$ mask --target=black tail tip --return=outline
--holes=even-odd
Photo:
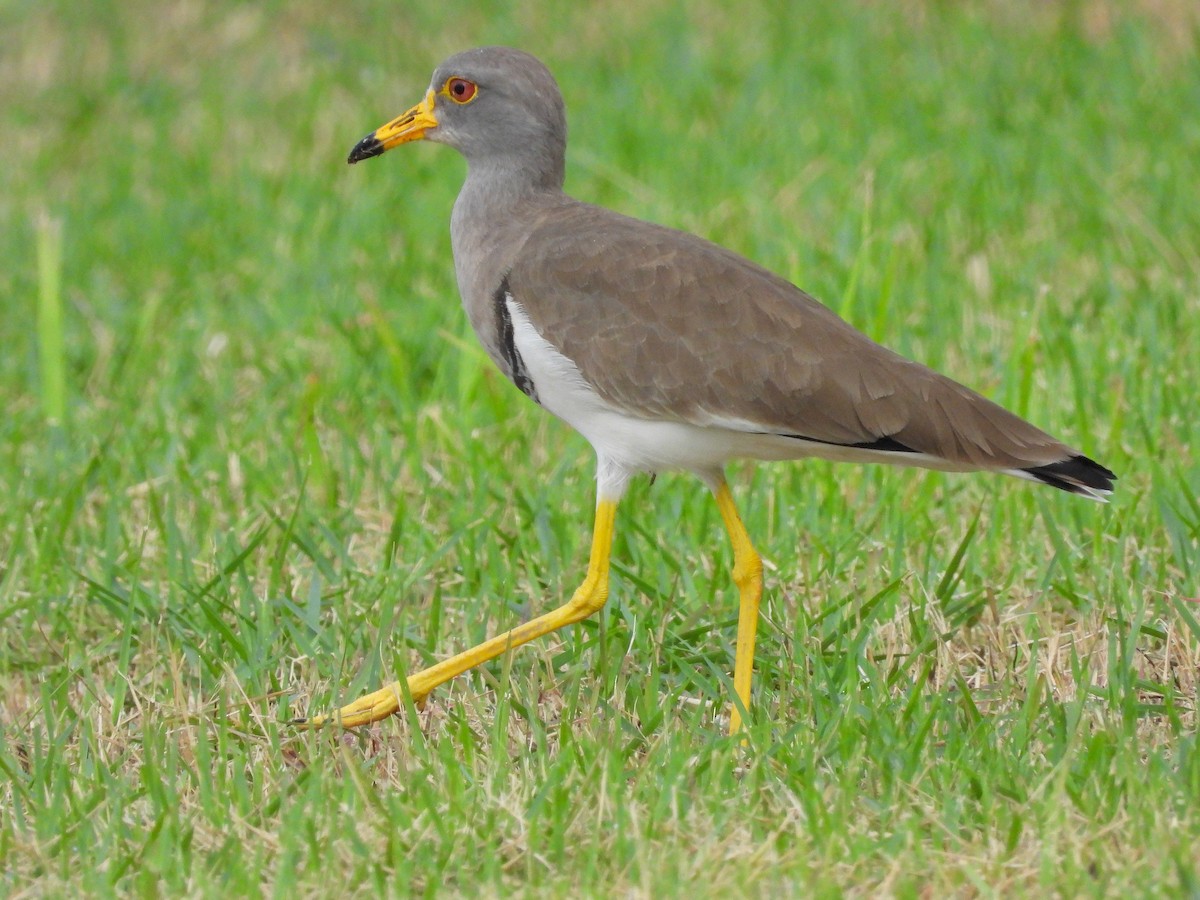
[[[1110,469],[1083,455],[1076,455],[1065,460],[1047,465],[1020,470],[1027,476],[1061,490],[1098,500],[1102,500],[1113,491],[1117,476]]]

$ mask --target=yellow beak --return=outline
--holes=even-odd
[[[423,101],[396,118],[367,135],[351,151],[347,160],[350,165],[379,155],[400,144],[423,139],[428,130],[438,126],[434,108],[434,93],[432,89],[427,92]]]

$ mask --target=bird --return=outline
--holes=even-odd
[[[618,505],[634,476],[675,470],[694,473],[710,489],[732,546],[732,576],[739,604],[728,733],[742,732],[750,707],[763,566],[724,476],[726,464],[739,457],[773,462],[806,458],[1007,474],[1103,502],[1117,478],[1111,470],[970,389],[871,340],[790,281],[700,236],[632,218],[564,194],[567,130],[564,101],[554,76],[538,58],[516,48],[482,47],[452,55],[437,67],[422,101],[357,142],[347,160],[353,165],[419,139],[450,146],[467,159],[467,174],[449,219],[455,272],[466,316],[491,360],[522,393],[586,437],[596,455],[596,506],[589,561],[583,581],[564,604],[328,714],[295,721],[311,727],[334,723],[353,728],[397,713],[406,695],[419,702],[447,680],[526,643],[598,613],[608,598],[610,557]]]

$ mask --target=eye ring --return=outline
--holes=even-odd
[[[449,98],[460,105],[464,105],[475,99],[477,92],[477,85],[473,82],[460,77],[452,77],[447,80],[444,86],[443,91]]]

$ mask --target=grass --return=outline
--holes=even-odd
[[[376,5],[131,3],[0,5],[0,295],[0,492],[0,891],[8,895],[623,895],[1194,895],[1200,892],[1196,689],[1200,657],[1200,471],[1195,406],[1200,320],[1200,82],[1195,13],[1181,3],[762,4],[687,3]],[[295,732],[286,719],[330,707],[561,602],[582,575],[589,541],[593,473],[586,443],[540,413],[489,367],[457,304],[446,225],[464,166],[449,149],[419,145],[351,170],[342,161],[352,143],[419,97],[433,65],[454,49],[498,41],[534,50],[558,73],[572,115],[568,190],[633,214],[701,232],[796,280],[875,337],[980,389],[1107,463],[1122,477],[1107,507],[1013,481],[810,463],[735,467],[730,478],[769,570],[749,749],[722,737],[736,611],[728,552],[713,503],[690,477],[636,484],[618,517],[614,595],[603,615],[440,688],[426,707],[353,734]]]

